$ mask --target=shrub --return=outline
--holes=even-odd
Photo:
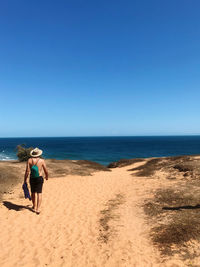
[[[16,149],[17,151],[17,155],[18,159],[20,162],[25,161],[27,161],[30,157],[30,151],[34,149],[33,147],[26,148],[24,144],[20,145],[18,145]]]

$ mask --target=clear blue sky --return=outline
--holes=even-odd
[[[0,137],[23,136],[80,136],[123,135],[158,135],[181,134],[200,134],[200,0],[170,0],[166,1],[158,0],[103,0],[99,1],[77,0],[66,1],[38,0],[34,1],[20,0],[9,0],[0,2],[0,126]]]

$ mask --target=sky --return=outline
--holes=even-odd
[[[33,1],[21,0],[0,1],[0,137],[59,136],[97,136],[174,135],[200,134],[200,18],[199,14],[200,6],[200,0],[103,0],[99,1],[89,0],[37,0]]]

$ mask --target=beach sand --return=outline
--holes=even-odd
[[[69,175],[51,178],[44,183],[42,208],[41,214],[37,215],[31,211],[31,202],[23,198],[21,184],[16,185],[11,194],[4,194],[3,201],[0,206],[0,227],[1,231],[0,248],[0,267],[19,266],[58,266],[95,267],[106,266],[113,267],[128,266],[133,267],[182,266],[192,266],[198,262],[199,256],[192,263],[191,259],[183,259],[179,253],[166,255],[154,244],[151,237],[152,225],[145,212],[144,205],[145,201],[153,198],[156,190],[176,186],[180,179],[166,179],[162,170],[158,170],[155,177],[138,177],[133,169],[144,165],[148,160],[143,160],[130,165],[111,169],[111,171],[97,171],[89,175]]]

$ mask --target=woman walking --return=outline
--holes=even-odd
[[[33,211],[37,213],[35,214],[40,214],[40,208],[42,200],[42,189],[44,180],[42,175],[42,171],[44,171],[45,175],[45,179],[48,180],[48,173],[45,161],[41,158],[39,157],[41,156],[43,151],[37,148],[34,148],[30,153],[31,158],[28,159],[24,178],[24,183],[27,183],[27,180],[30,173],[30,176],[31,197],[33,204]]]

